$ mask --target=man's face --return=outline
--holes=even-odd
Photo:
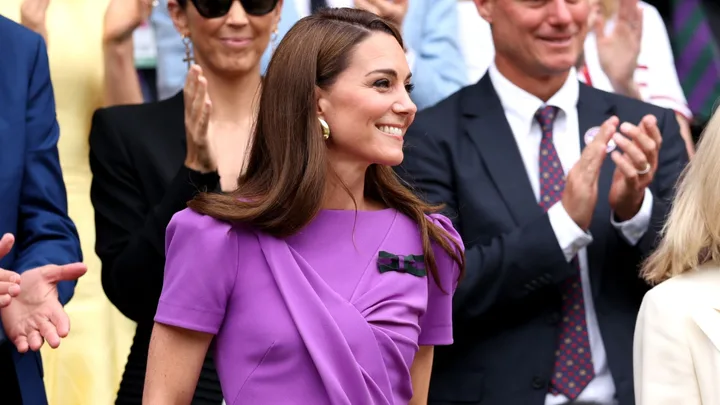
[[[481,15],[491,24],[496,51],[498,66],[502,63],[511,65],[529,75],[539,77],[563,74],[576,64],[581,53],[587,31],[590,6],[588,0],[475,0]]]

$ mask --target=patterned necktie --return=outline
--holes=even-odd
[[[576,257],[572,261],[572,266],[577,270],[576,274],[565,280],[559,287],[562,293],[561,324],[561,330],[559,335],[554,369],[549,390],[554,395],[562,394],[574,401],[594,377],[594,370],[587,328],[583,292],[580,276],[579,265]],[[565,175],[553,143],[553,125],[557,112],[557,107],[547,106],[539,109],[535,116],[541,127],[542,135],[540,146],[539,168],[540,178],[540,198],[539,205],[546,211],[553,205],[560,200],[565,186]]]
[[[673,27],[675,35],[676,63],[677,71],[684,91],[688,99],[688,104],[692,112],[707,118],[711,116],[713,106],[717,97],[720,96],[720,70],[716,45],[710,28],[699,0],[673,0]]]
[[[325,0],[312,0],[310,1],[311,9],[311,14],[314,14],[318,9],[327,7],[327,1]]]

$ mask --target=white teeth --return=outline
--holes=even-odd
[[[378,126],[378,129],[383,132],[391,135],[398,136],[402,136],[402,131],[400,128],[388,126]]]

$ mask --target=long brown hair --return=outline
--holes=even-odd
[[[273,54],[266,73],[251,147],[245,172],[239,178],[237,191],[227,194],[201,193],[187,205],[195,211],[225,221],[247,223],[257,230],[279,237],[286,237],[299,231],[314,219],[320,210],[330,169],[328,163],[327,150],[317,116],[316,87],[328,90],[347,67],[354,48],[373,32],[382,32],[393,36],[403,46],[401,35],[395,27],[374,14],[356,9],[326,9],[298,21],[285,36]],[[462,247],[445,230],[433,224],[424,214],[439,211],[440,207],[427,205],[405,187],[390,166],[370,165],[365,176],[365,193],[368,198],[376,200],[404,214],[418,223],[422,239],[426,266],[430,271],[436,283],[440,284],[431,240],[447,252],[463,271],[465,261]]]

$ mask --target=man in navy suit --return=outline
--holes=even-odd
[[[10,271],[17,273],[6,282],[16,283],[0,293],[0,302],[7,305],[0,309],[0,402],[4,405],[42,405],[47,403],[43,382],[42,365],[38,351],[45,341],[54,349],[69,332],[69,320],[62,306],[71,298],[77,278],[85,273],[78,236],[74,225],[67,215],[67,199],[58,156],[57,144],[59,133],[45,43],[39,35],[5,18],[0,16],[0,131],[0,236],[0,266],[5,276]]]
[[[637,311],[648,286],[638,276],[639,265],[654,247],[673,193],[674,184],[688,159],[673,112],[625,97],[600,91],[579,83],[573,67],[584,44],[589,10],[588,0],[474,0],[481,16],[490,23],[497,56],[487,74],[476,84],[463,89],[433,107],[418,114],[405,139],[405,159],[399,172],[432,203],[444,203],[466,246],[466,274],[454,297],[454,345],[436,349],[428,403],[433,404],[533,405],[585,404],[602,405],[633,405],[632,348]]]

